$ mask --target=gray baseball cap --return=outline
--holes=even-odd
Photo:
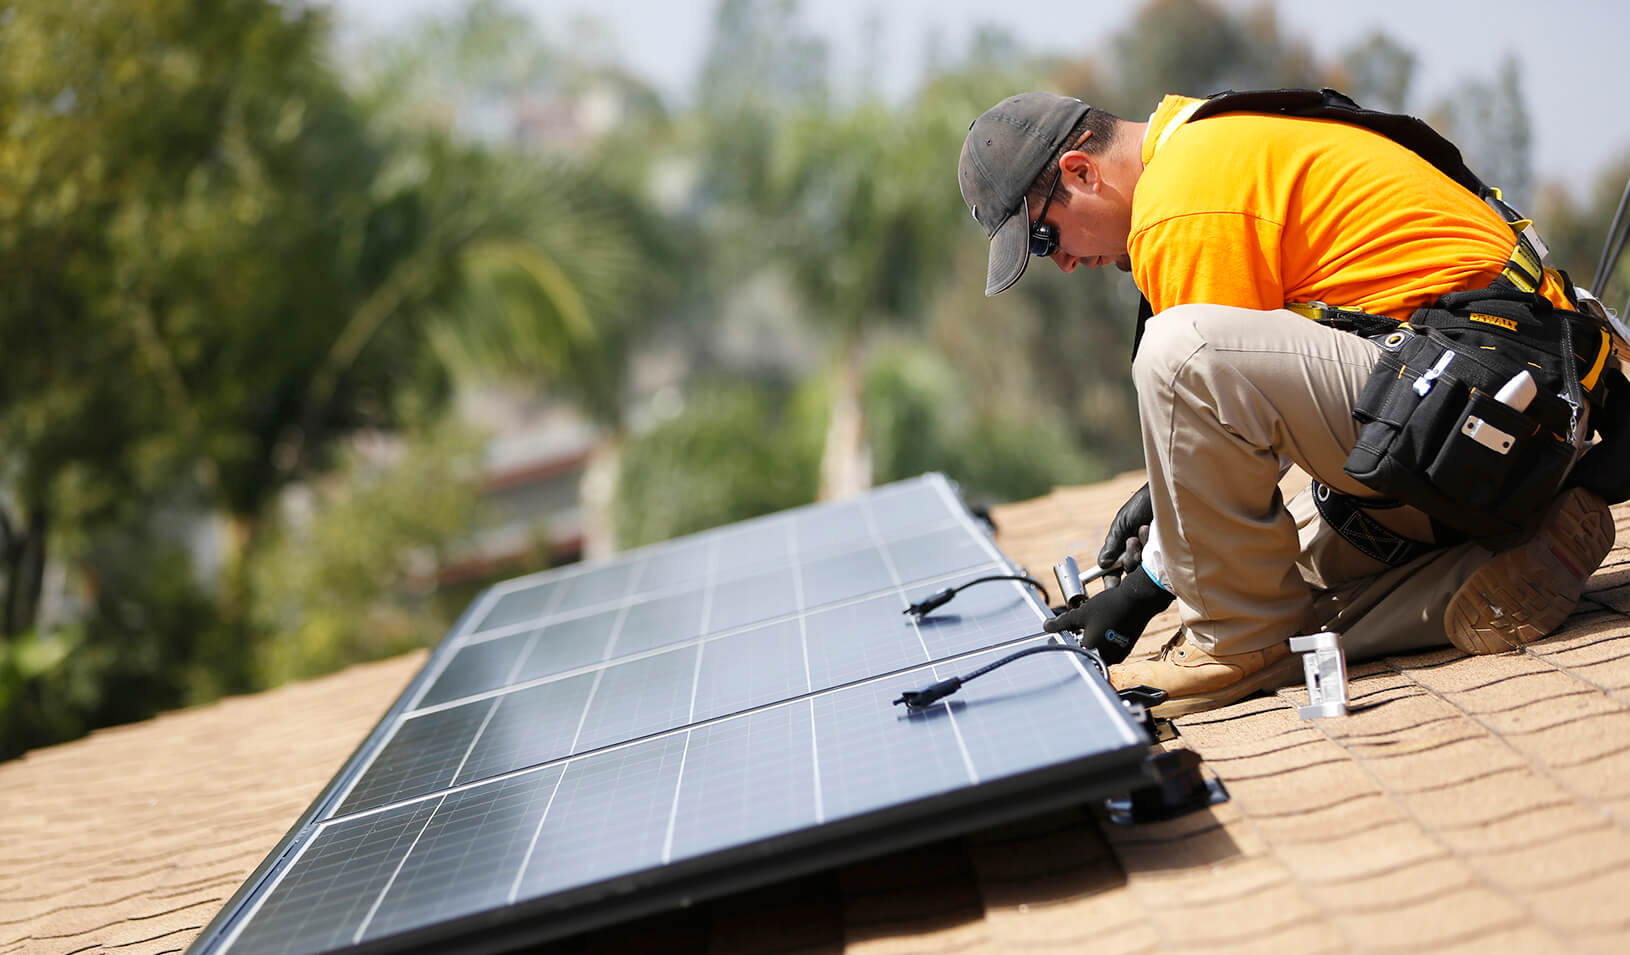
[[[990,245],[985,295],[992,296],[1010,287],[1021,277],[1028,262],[1030,224],[1025,192],[1063,147],[1072,128],[1091,108],[1079,100],[1044,92],[1026,92],[1004,99],[971,123],[959,160],[959,184],[965,203],[986,232]]]

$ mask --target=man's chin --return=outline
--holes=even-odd
[[[1121,272],[1131,272],[1131,264],[1129,255],[1123,255],[1114,260],[1115,267]]]

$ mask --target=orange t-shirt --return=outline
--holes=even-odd
[[[1259,309],[1316,301],[1402,319],[1446,292],[1488,286],[1508,261],[1516,243],[1513,232],[1489,206],[1407,148],[1371,131],[1336,121],[1241,113],[1183,123],[1199,100],[1167,95],[1153,114],[1141,151],[1145,168],[1135,188],[1128,248],[1136,283],[1157,312],[1182,303],[1212,303]],[[1556,305],[1569,307],[1553,276],[1544,291]]]

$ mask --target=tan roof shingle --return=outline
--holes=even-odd
[[[896,953],[1273,951],[1618,952],[1630,947],[1630,631],[1630,505],[1616,509],[1620,540],[1561,634],[1517,653],[1471,658],[1449,649],[1351,666],[1352,716],[1313,722],[1297,719],[1301,686],[1180,719],[1178,745],[1195,749],[1232,793],[1232,801],[1170,822],[1122,829],[1083,810],[1053,813],[692,907],[574,940],[576,951],[765,951]],[[183,949],[293,824],[424,662],[423,652],[308,682],[162,716],[0,763],[0,955],[22,952],[163,952]],[[1043,573],[1067,551],[1090,560],[1114,511],[1143,478],[1129,476],[996,509],[1000,543],[1017,561]],[[1171,614],[1157,619],[1139,650],[1153,651],[1176,624]]]

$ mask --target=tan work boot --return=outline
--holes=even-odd
[[[1108,673],[1111,684],[1118,690],[1142,684],[1166,690],[1167,700],[1152,710],[1155,716],[1171,717],[1212,709],[1234,702],[1257,691],[1274,689],[1292,682],[1303,672],[1300,661],[1291,655],[1286,641],[1262,650],[1213,655],[1190,643],[1184,630],[1180,630],[1152,660],[1128,662],[1110,667]]]
[[[1574,608],[1587,580],[1601,563],[1614,543],[1615,531],[1612,512],[1601,496],[1577,487],[1559,496],[1550,506],[1537,533],[1522,544],[1498,554],[1476,571],[1455,593],[1445,609],[1444,624],[1450,643],[1471,655],[1513,650],[1547,635],[1560,626]]]

